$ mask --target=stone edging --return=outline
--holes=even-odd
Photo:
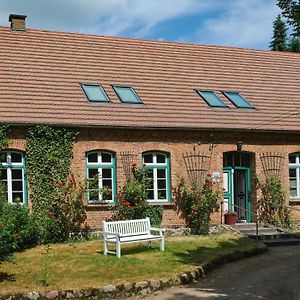
[[[35,292],[14,294],[4,295],[0,296],[0,300],[30,300],[73,299],[108,299],[121,298],[139,295],[145,295],[174,286],[178,285],[191,283],[205,276],[207,272],[217,267],[226,263],[235,261],[252,256],[263,253],[267,251],[267,246],[261,245],[262,246],[245,251],[237,251],[230,253],[217,255],[209,261],[204,263],[197,267],[192,271],[185,272],[167,279],[144,281],[133,283],[126,283],[118,285],[109,285],[98,288],[91,288],[83,289],[78,291],[74,290],[62,291],[53,291],[42,293]]]

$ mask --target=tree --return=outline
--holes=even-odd
[[[293,35],[299,37],[300,37],[300,0],[278,0],[277,4],[278,6],[282,11],[282,15],[287,19],[287,23],[293,27]]]
[[[294,36],[292,36],[289,41],[288,47],[288,51],[293,52],[300,52],[300,39]]]
[[[286,40],[287,42],[287,28],[285,23],[282,19],[280,15],[278,15],[276,19],[273,23],[273,38],[270,44],[270,46],[271,50],[276,51],[286,51],[287,49]]]

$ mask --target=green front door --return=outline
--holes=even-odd
[[[224,212],[229,211],[235,211],[237,214],[237,220],[247,222],[251,222],[251,200],[250,193],[251,195],[250,174],[250,167],[246,163],[250,162],[250,158],[245,157],[246,153],[231,152],[229,153],[225,153],[224,158],[223,178],[224,198]]]

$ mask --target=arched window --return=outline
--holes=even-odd
[[[168,155],[160,152],[147,152],[143,154],[143,163],[146,169],[148,169],[148,176],[152,179],[151,184],[148,190],[148,202],[168,202],[171,200],[170,189],[170,160]]]
[[[86,158],[86,166],[87,178],[89,183],[87,199],[89,204],[95,204],[106,203],[115,201],[116,187],[116,179],[115,156],[113,153],[104,151],[95,151],[87,153]]]
[[[6,188],[7,198],[8,203],[18,203],[27,204],[27,197],[25,177],[25,163],[23,154],[19,152],[15,151],[6,151],[0,153],[0,181],[4,184]]]
[[[289,154],[289,180],[290,196],[291,200],[300,200],[300,153]]]

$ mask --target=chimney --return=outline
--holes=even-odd
[[[11,26],[10,26],[12,31],[24,31],[26,30],[25,25],[25,20],[27,16],[23,15],[11,14],[9,16],[9,22],[11,22]]]

